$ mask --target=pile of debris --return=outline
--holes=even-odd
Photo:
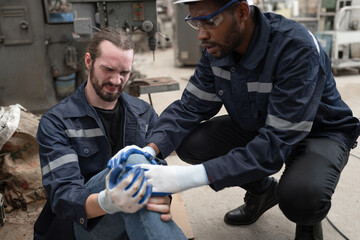
[[[5,221],[5,216],[17,209],[21,209],[26,212],[29,204],[44,200],[47,196],[41,182],[41,170],[38,152],[39,147],[36,138],[36,133],[39,121],[39,117],[26,111],[22,106],[17,104],[6,107],[0,107],[0,209],[0,225],[4,225]]]

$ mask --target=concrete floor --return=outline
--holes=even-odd
[[[291,222],[285,217],[277,206],[268,211],[255,223],[249,226],[229,226],[224,223],[223,217],[226,212],[235,208],[242,204],[245,191],[236,187],[225,189],[219,192],[215,192],[208,186],[198,188],[189,190],[181,193],[192,229],[196,240],[217,240],[221,239],[225,240],[240,239],[268,240],[273,239],[283,240],[288,239],[294,239],[295,224]],[[343,172],[335,192],[333,196],[332,207],[327,217],[336,225],[348,239],[360,239],[360,179],[358,176],[360,169],[360,146],[352,151],[349,161]],[[136,56],[134,68],[151,77],[169,76],[179,82],[180,86],[180,91],[157,93],[151,95],[154,107],[159,114],[172,102],[180,98],[182,92],[186,85],[189,78],[193,73],[195,67],[181,68],[174,68],[173,49],[155,51],[155,63],[152,59],[152,53],[143,53]],[[360,117],[360,75],[348,71],[346,75],[336,76],[336,82],[344,100],[352,109],[355,116]],[[333,240],[344,239],[330,224],[325,218],[322,223],[323,227],[324,239]],[[174,154],[167,158],[169,165],[187,165]],[[146,101],[150,100],[146,94],[139,97]],[[274,175],[278,179],[280,178],[282,171]],[[221,109],[220,115],[226,113],[225,109]]]

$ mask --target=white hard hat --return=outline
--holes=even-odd
[[[203,0],[179,0],[175,2],[172,4],[184,3],[188,3],[201,1]]]

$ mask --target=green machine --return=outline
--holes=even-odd
[[[129,32],[132,33],[138,30],[147,34],[148,38],[148,43],[150,50],[154,52],[157,47],[157,37],[156,35],[158,31],[157,10],[156,0],[131,1],[127,0],[107,0],[103,1],[89,0],[67,0],[72,4],[74,16],[74,31],[78,38],[82,39],[86,39],[92,36],[95,30],[109,26],[120,27]]]
[[[106,26],[114,26],[121,27],[131,33],[138,30],[147,34],[149,50],[155,51],[157,47],[157,35],[158,29],[156,0],[131,1],[119,0],[107,0],[103,1],[87,0],[0,0],[0,107],[19,103],[31,112],[38,113],[44,112],[59,101],[73,92],[86,78],[86,73],[83,59],[88,41],[93,33]]]
[[[0,0],[0,105],[4,106],[18,103],[33,112],[41,112],[47,109],[74,90],[76,85],[83,78],[80,65],[77,63],[84,51],[86,44],[74,40],[72,33],[73,31],[73,22],[71,6],[66,1],[44,0],[39,1],[27,0]]]

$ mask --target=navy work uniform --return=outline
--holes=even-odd
[[[285,162],[287,167],[278,187],[280,208],[285,195],[296,197],[303,192],[295,193],[306,184],[316,187],[315,191],[321,193],[316,196],[310,196],[309,200],[315,198],[315,202],[326,200],[313,208],[320,211],[315,213],[309,208],[309,215],[314,214],[313,222],[315,223],[325,216],[330,207],[331,198],[343,168],[347,162],[350,149],[354,147],[360,131],[359,120],[352,115],[352,111],[342,100],[336,88],[335,81],[331,71],[331,62],[312,33],[298,23],[273,13],[262,13],[254,5],[255,30],[246,53],[242,57],[234,52],[221,59],[215,59],[204,50],[194,74],[190,79],[180,100],[174,102],[163,112],[150,133],[147,142],[154,142],[158,147],[165,158],[176,148],[179,157],[190,163],[203,163],[207,173],[212,182],[211,187],[217,191],[229,186],[245,186],[264,179],[280,170]],[[229,115],[207,121],[218,113],[223,105]],[[287,217],[296,222],[302,222],[289,214]],[[292,200],[284,198],[286,203],[281,210],[286,211],[286,204]],[[314,224],[304,220],[304,224]],[[312,154],[305,154],[308,150]]]
[[[74,93],[44,114],[40,122],[37,136],[42,172],[42,179],[44,187],[48,195],[48,200],[34,226],[34,239],[74,239],[73,226],[74,222],[85,227],[88,223],[84,207],[86,200],[90,194],[83,186],[94,175],[106,168],[107,161],[112,157],[111,147],[101,120],[95,109],[88,104],[84,93],[85,81]],[[141,147],[145,146],[144,140],[148,130],[154,125],[157,115],[153,108],[148,104],[123,92],[118,100],[124,109],[124,119],[123,142],[125,146],[135,144]]]

